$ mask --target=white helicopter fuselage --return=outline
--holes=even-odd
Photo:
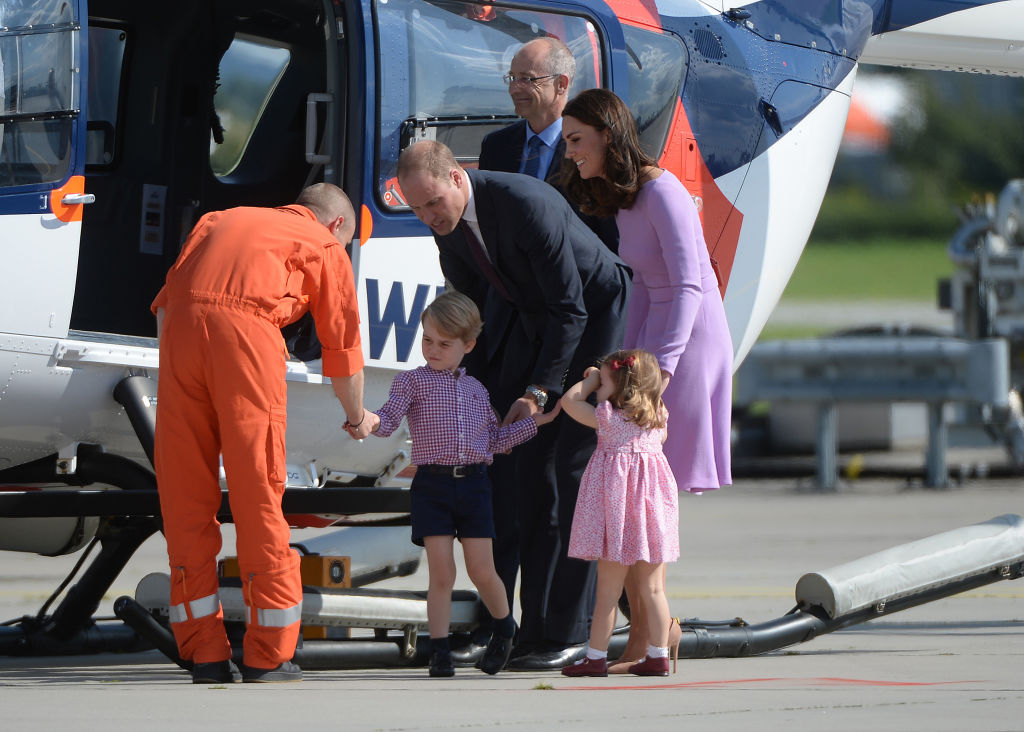
[[[308,30],[310,58],[328,60],[294,104],[306,110],[306,165],[285,184],[250,185],[244,155],[238,168],[218,177],[197,169],[174,186],[176,152],[162,153],[163,177],[143,178],[145,166],[132,167],[132,157],[156,154],[126,126],[134,119],[158,131],[151,146],[182,144],[194,123],[191,90],[159,113],[182,116],[162,127],[157,109],[179,87],[161,86],[160,73],[150,70],[146,83],[134,84],[131,75],[147,76],[141,56],[123,70],[122,112],[115,120],[118,135],[102,138],[117,167],[87,149],[86,98],[92,99],[85,70],[102,68],[86,26],[117,34],[145,36],[135,17],[146,19],[158,35],[161,17],[140,7],[119,18],[117,3],[78,0],[69,15],[54,19],[53,39],[72,62],[69,100],[56,100],[47,115],[72,124],[66,173],[46,182],[0,188],[0,370],[0,471],[53,456],[64,474],[74,474],[74,458],[81,445],[94,445],[147,466],[146,450],[112,391],[128,375],[159,379],[157,341],[139,323],[180,243],[200,211],[260,200],[287,203],[308,172],[346,187],[360,211],[360,239],[353,247],[366,369],[366,405],[382,405],[395,372],[421,364],[418,349],[419,312],[444,285],[432,237],[389,187],[396,150],[418,134],[443,139],[509,122],[508,95],[493,93],[500,67],[479,70],[482,92],[466,97],[467,106],[493,97],[496,122],[478,109],[459,122],[430,107],[434,99],[414,97],[414,81],[429,89],[427,80],[396,74],[393,65],[413,54],[400,40],[412,26],[387,27],[386,3],[265,2],[265,16],[288,17],[292,25],[270,22],[243,8],[223,26],[213,25],[212,36],[234,26],[236,42],[276,43],[291,54],[270,89],[267,116],[292,67],[309,61],[290,34]],[[642,109],[644,100],[629,97],[646,70],[646,48],[630,45],[637,32],[674,40],[686,59],[665,115],[658,159],[684,182],[702,210],[708,247],[724,262],[724,299],[737,365],[752,347],[787,284],[812,229],[836,158],[863,45],[873,60],[927,66],[945,57],[946,67],[1024,75],[1022,0],[984,3],[940,19],[922,33],[897,27],[869,42],[871,19],[850,26],[851,47],[826,48],[784,35],[801,24],[796,10],[773,32],[785,4],[762,0],[736,10],[694,0],[659,3],[657,17],[629,3],[582,0],[562,4],[533,0],[507,7],[466,5],[462,14],[431,3],[403,0],[422,40],[429,14],[439,15],[437,28],[450,27],[449,46],[499,38],[507,45],[492,55],[506,64],[523,38],[545,22],[592,46],[590,83],[610,87]],[[343,413],[316,361],[288,363],[288,486],[316,489],[326,481],[362,475],[381,485],[403,485],[397,475],[408,463],[407,432],[355,443],[342,432]],[[33,111],[15,106],[10,78],[32,76],[31,62],[0,54],[0,139],[11,163],[19,124],[29,135]],[[715,82],[726,71],[751,87],[731,102],[742,125],[734,152],[716,133],[736,120],[715,118]],[[23,519],[0,517],[0,549],[38,551],[38,544],[13,528]],[[96,326],[101,314],[131,310],[131,328]],[[161,184],[171,203],[151,204],[139,194]],[[18,34],[18,21],[0,18],[0,43]],[[270,136],[291,134],[294,119],[285,115]],[[471,55],[456,59],[460,73],[474,73]],[[196,82],[199,96],[216,75],[204,66],[209,74]],[[863,14],[882,3],[849,3]],[[48,487],[10,484],[13,491]],[[393,105],[403,119],[389,119]],[[904,53],[899,40],[913,38]]]

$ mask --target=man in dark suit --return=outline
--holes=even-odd
[[[564,159],[565,143],[561,136],[562,114],[576,70],[575,60],[569,48],[555,37],[544,37],[527,42],[517,51],[504,78],[516,113],[523,119],[485,136],[479,158],[479,169],[525,174],[545,181],[564,194],[558,184],[559,172]],[[518,513],[533,508],[530,501],[523,502],[516,466],[524,449],[509,455],[496,455],[488,471],[491,480],[496,532],[493,548],[495,566],[506,587],[511,606],[520,565],[521,543]],[[507,337],[517,316],[513,303],[501,300],[489,303],[492,311],[485,316],[490,325],[491,348],[478,350],[476,357],[505,352],[501,339]],[[492,384],[491,394],[494,405],[503,414],[521,394],[521,385],[509,383],[510,392],[497,389],[503,362],[483,359],[483,382]],[[453,658],[463,665],[469,665],[482,656],[493,629],[486,619],[472,635],[467,645],[453,650]],[[618,237],[614,219],[580,216],[613,252],[617,251]],[[519,648],[514,663],[520,664],[519,654],[529,645]]]
[[[562,121],[561,114],[567,102],[576,67],[572,53],[563,42],[553,37],[542,37],[524,44],[514,56],[505,78],[516,113],[523,119],[487,135],[482,141],[478,169],[522,173],[547,181],[561,191],[558,181],[560,169],[565,156],[565,143],[561,136]],[[614,253],[618,248],[618,232],[613,218],[599,218],[582,214],[574,208],[583,220]]]
[[[476,360],[466,362],[470,373],[483,381],[507,423],[552,405],[562,392],[566,378],[578,379],[588,365],[621,345],[631,276],[623,263],[581,222],[561,196],[555,196],[547,184],[525,175],[461,169],[446,146],[426,140],[408,148],[398,159],[398,179],[404,198],[419,218],[433,230],[443,273],[450,284],[475,300],[484,315],[485,327]],[[580,478],[597,441],[594,431],[560,415],[543,437],[514,449],[521,573],[521,629],[511,669],[528,670],[558,668],[582,657],[592,611],[595,574],[593,563],[567,558],[566,551]]]

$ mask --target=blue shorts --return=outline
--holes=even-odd
[[[491,485],[484,465],[467,466],[465,477],[454,477],[450,471],[451,466],[419,466],[413,479],[410,491],[412,542],[423,547],[423,538],[429,536],[452,536],[460,538],[495,538],[493,515]],[[448,467],[447,474],[435,472]]]

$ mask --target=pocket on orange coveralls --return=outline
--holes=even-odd
[[[271,483],[284,484],[287,478],[286,461],[286,446],[287,410],[283,407],[271,407],[269,417],[266,446],[267,458],[267,472]]]

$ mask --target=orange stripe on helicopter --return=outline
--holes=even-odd
[[[661,30],[660,14],[654,0],[606,0],[608,5],[621,22],[641,23]]]
[[[735,257],[743,216],[720,190],[704,161],[681,100],[677,98],[676,107],[669,134],[659,164],[676,175],[693,197],[698,207],[707,246],[719,276],[721,293],[724,298]],[[609,6],[621,22],[649,29],[662,30],[660,15],[654,0],[607,0]]]
[[[52,212],[60,221],[67,222],[82,221],[84,206],[82,203],[67,205],[62,202],[64,197],[70,194],[83,194],[85,190],[85,183],[84,176],[71,176],[62,188],[52,190],[50,194],[50,207]]]
[[[724,297],[735,257],[743,216],[720,190],[703,159],[681,100],[677,100],[675,113],[670,128],[670,132],[659,165],[673,172],[694,198],[700,215],[706,243],[710,254],[717,263],[717,269],[720,279],[720,291]]]

